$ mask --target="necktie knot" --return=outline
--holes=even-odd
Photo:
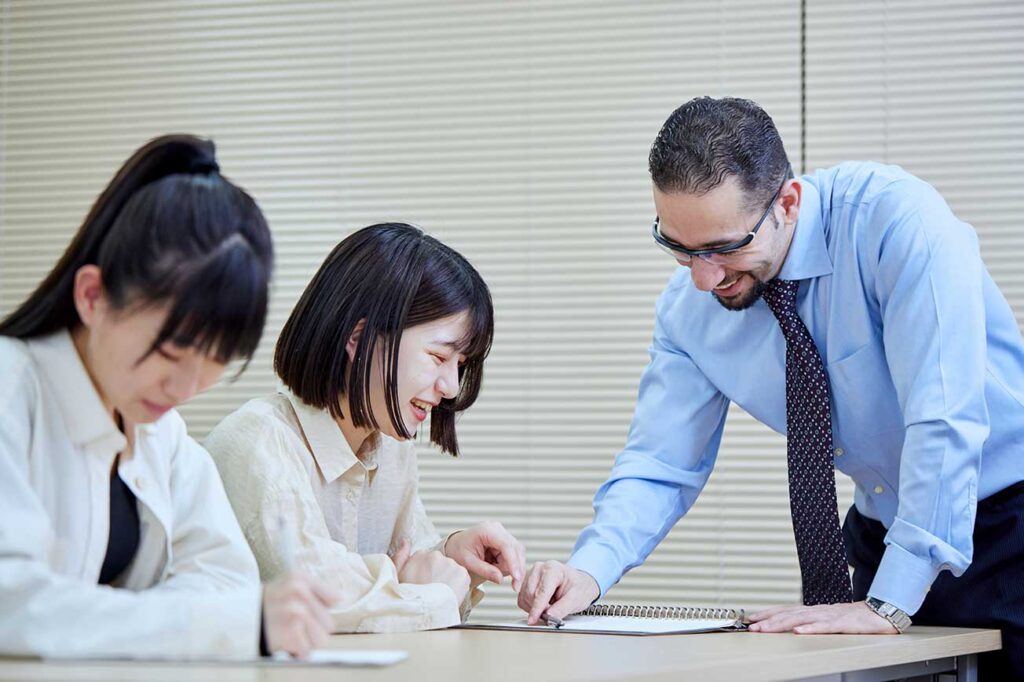
[[[773,279],[767,285],[762,296],[773,313],[781,322],[787,313],[795,313],[797,292],[799,287],[799,280],[787,280]]]

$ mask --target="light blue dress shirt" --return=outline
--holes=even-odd
[[[798,310],[817,346],[830,378],[836,468],[856,482],[855,505],[862,514],[881,521],[888,529],[885,553],[869,594],[914,614],[941,569],[960,575],[971,562],[976,502],[1024,478],[1024,344],[1012,311],[983,264],[973,228],[957,218],[934,188],[897,167],[871,163],[846,163],[801,178],[803,191],[796,232],[779,278],[799,281]],[[627,443],[594,499],[595,521],[581,532],[569,564],[594,575],[603,594],[629,569],[640,564],[697,499],[714,466],[730,400],[779,433],[786,433],[785,344],[779,325],[762,299],[745,311],[729,311],[694,286],[687,268],[679,268],[658,300],[655,333]]]

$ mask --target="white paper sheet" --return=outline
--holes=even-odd
[[[275,655],[271,660],[275,663],[291,665],[339,666],[362,667],[378,667],[396,664],[408,658],[408,652],[399,650],[336,650],[324,649],[313,651],[306,659],[295,659],[285,655],[281,656]]]

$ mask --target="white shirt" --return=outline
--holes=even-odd
[[[368,441],[357,455],[349,447],[340,428],[328,412],[308,406],[285,390],[268,398],[251,400],[225,419],[211,433],[205,442],[220,471],[228,496],[258,562],[262,578],[269,581],[285,570],[277,531],[282,521],[296,530],[298,541],[293,559],[297,567],[328,582],[344,595],[332,612],[335,632],[397,632],[445,627],[460,623],[460,607],[452,590],[446,584],[401,584],[389,555],[407,537],[414,551],[440,548],[441,539],[428,517],[418,494],[418,473],[414,444],[381,435]],[[466,610],[483,595],[474,589],[462,610]]]
[[[262,595],[256,565],[234,518],[214,465],[205,451],[187,435],[183,419],[173,410],[151,424],[136,427],[134,450],[104,408],[67,331],[27,341],[0,336],[0,534],[0,653],[49,657],[232,658],[256,656],[258,649]],[[137,498],[141,525],[138,552],[115,586],[97,585],[108,542],[110,471],[120,451],[118,474]]]

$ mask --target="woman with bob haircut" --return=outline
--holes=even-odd
[[[250,401],[215,427],[206,442],[265,580],[279,576],[287,564],[275,539],[283,523],[294,528],[299,539],[295,560],[307,572],[324,580],[343,595],[331,612],[334,632],[393,632],[439,628],[457,624],[482,594],[474,586],[510,575],[517,590],[524,571],[524,547],[498,523],[489,522],[450,535],[442,543],[418,496],[418,475],[413,435],[430,415],[430,440],[442,450],[457,456],[456,416],[476,401],[493,335],[493,310],[488,288],[476,270],[456,251],[408,224],[390,223],[362,228],[339,243],[308,285],[283,328],[276,346],[274,368],[284,385],[275,395]]]
[[[303,655],[326,638],[331,589],[299,574],[284,575],[261,591],[256,564],[235,519],[210,456],[190,437],[175,407],[218,380],[230,360],[251,358],[264,326],[272,261],[271,238],[263,216],[251,197],[220,175],[211,142],[180,134],[154,139],[136,152],[101,193],[59,262],[31,295],[0,324],[0,520],[0,653],[49,657],[180,658],[238,658],[255,656],[261,647]]]

